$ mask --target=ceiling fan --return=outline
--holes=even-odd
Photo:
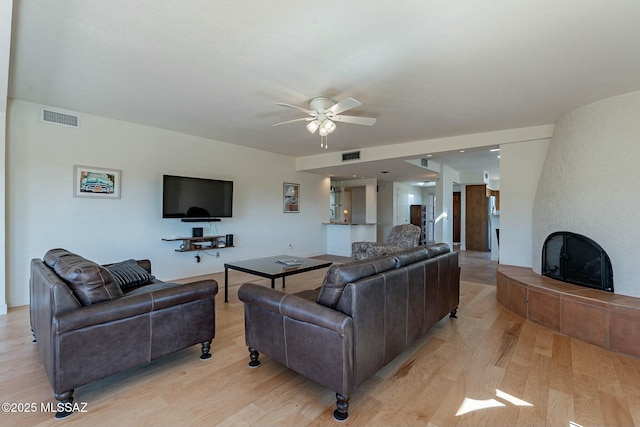
[[[342,115],[341,113],[362,105],[360,102],[352,98],[348,97],[337,103],[330,98],[321,96],[313,98],[309,103],[309,109],[285,103],[277,103],[276,105],[297,109],[303,111],[310,116],[286,121],[274,124],[273,126],[300,121],[305,121],[309,122],[306,126],[307,130],[313,135],[317,130],[321,138],[321,147],[328,148],[326,136],[336,130],[335,122],[339,122],[370,126],[376,123],[376,118]]]

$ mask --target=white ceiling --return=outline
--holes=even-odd
[[[340,1],[306,2],[291,0],[270,1],[152,0],[32,0],[14,2],[9,97],[55,107],[157,127],[297,157],[324,153],[317,135],[309,135],[301,121],[272,128],[271,124],[304,116],[302,112],[275,105],[277,101],[307,107],[309,99],[323,94],[339,101],[349,95],[364,104],[347,114],[377,117],[374,127],[340,123],[329,139],[329,151],[340,151],[553,123],[574,108],[607,97],[640,90],[640,2],[636,0],[496,0],[480,2],[468,0]],[[420,179],[401,168],[407,163],[398,160],[354,167],[353,174],[399,167],[403,180]],[[496,163],[459,166],[498,170]],[[450,156],[448,162],[476,158],[466,153],[466,157]]]

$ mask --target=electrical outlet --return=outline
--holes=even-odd
[[[215,256],[217,257],[215,258],[219,258],[220,256],[220,252],[216,252]]]

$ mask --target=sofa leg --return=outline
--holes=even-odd
[[[58,394],[55,394],[55,397],[58,402],[57,407],[57,411],[54,418],[58,419],[65,418],[73,413],[72,406],[73,408],[73,394],[74,390],[69,391]],[[66,410],[70,408],[72,410]]]
[[[259,352],[251,347],[249,347],[248,350],[250,353],[250,358],[251,360],[248,365],[251,368],[255,368],[259,366],[260,365],[260,361],[258,360],[259,356]]]
[[[450,318],[453,318],[451,319],[457,318],[457,313],[458,307],[457,307],[451,311],[450,314]]]
[[[346,397],[336,393],[337,402],[336,406],[336,410],[334,410],[333,415],[334,419],[338,421],[343,421],[347,420],[348,416],[349,397]]]
[[[205,360],[211,357],[211,355],[210,350],[212,341],[210,340],[202,342],[201,353],[200,359]]]

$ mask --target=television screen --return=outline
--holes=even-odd
[[[215,218],[232,217],[233,187],[233,181],[218,180],[167,175],[163,175],[163,199],[162,218],[180,218],[184,221],[205,221]]]

